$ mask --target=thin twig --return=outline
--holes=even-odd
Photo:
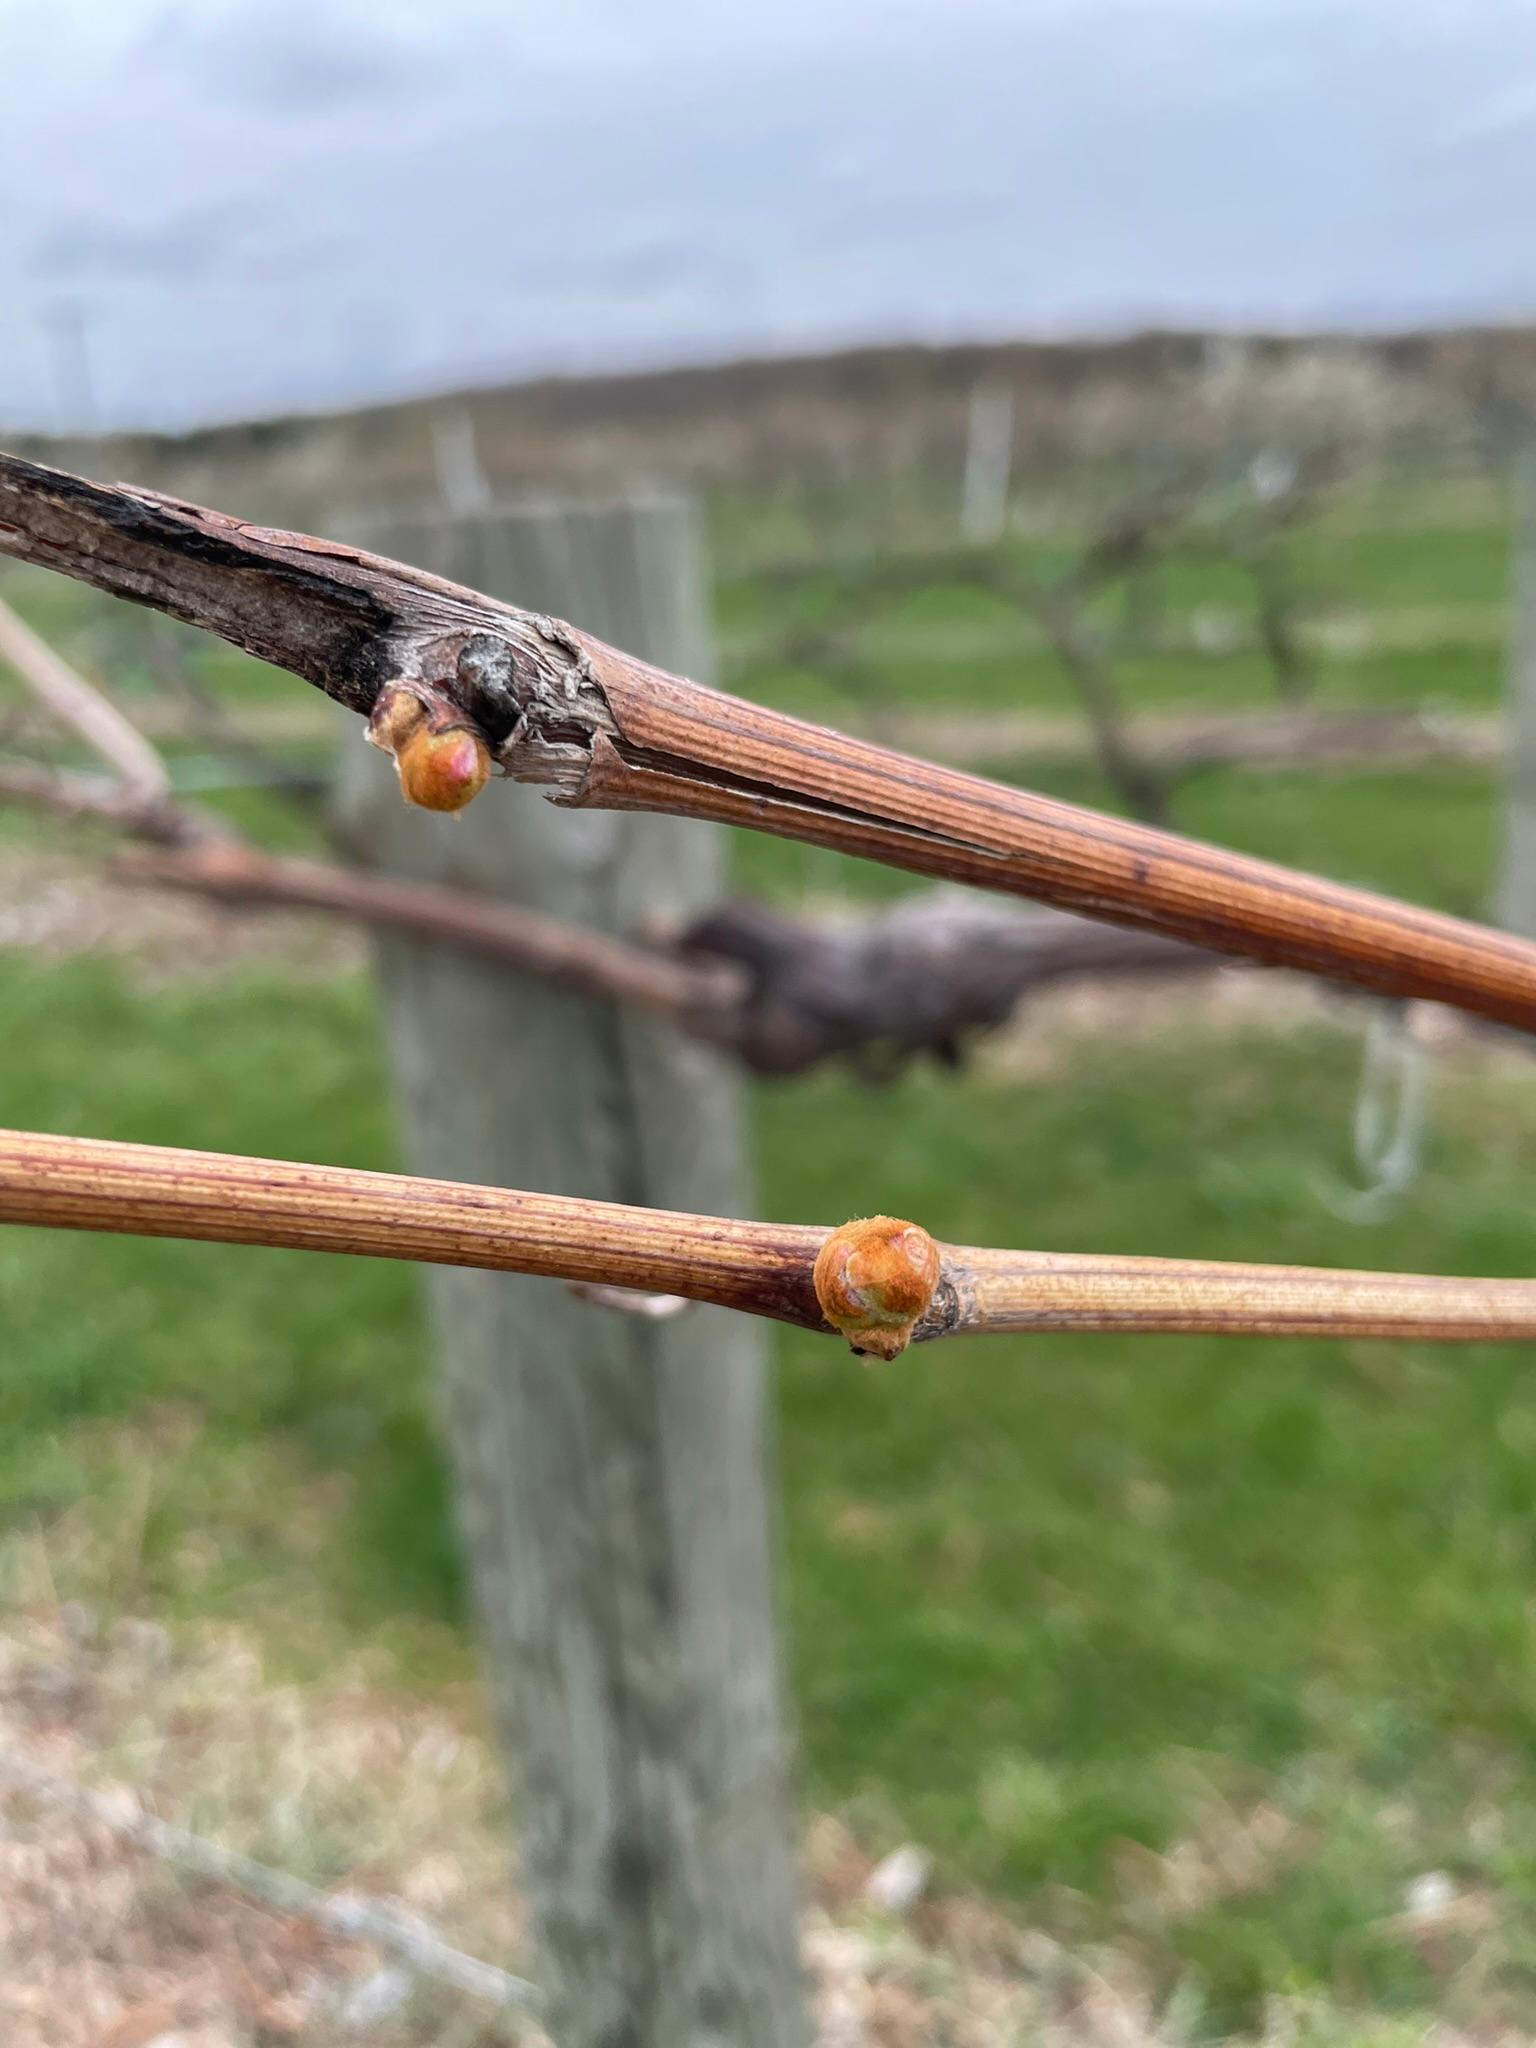
[[[1101,772],[1132,816],[1159,825],[1168,818],[1169,776],[1165,769],[1138,747],[1120,693],[1073,595],[1064,587],[1021,593],[1079,698]]]
[[[526,1273],[689,1298],[812,1329],[824,1329],[812,1271],[829,1234],[826,1228],[741,1221],[346,1169],[22,1132],[0,1132],[0,1222],[182,1239],[246,1243]],[[1096,1331],[1230,1335],[1341,1335],[1500,1342],[1536,1337],[1536,1280],[1476,1279],[939,1245],[937,1284],[913,1334],[917,1340],[1001,1332]]]
[[[8,604],[0,599],[0,661],[11,667],[41,704],[77,734],[110,767],[132,797],[149,808],[170,794],[170,776],[157,750],[115,706],[27,625]]]
[[[1395,994],[1437,1000],[1525,1030],[1536,1030],[1536,943],[913,759],[704,688],[641,663],[570,626],[336,543],[247,525],[227,516],[120,486],[103,486],[0,455],[0,549],[181,617],[302,676],[356,712],[370,713],[384,684],[396,679],[478,729],[508,776],[543,786],[564,805],[669,813],[744,826],[1163,933],[1209,947]]]
[[[172,797],[147,802],[123,782],[0,757],[0,798],[109,823],[148,843],[119,855],[115,872],[126,881],[175,888],[219,901],[253,907],[318,911],[373,925],[437,938],[505,961],[577,990],[663,1014],[707,1037],[727,1038],[742,996],[744,977],[724,961],[686,964],[646,947],[447,887],[398,881],[326,863],[275,856],[239,839],[221,821]]]
[[[148,836],[148,814],[140,801],[115,780],[99,774],[57,769],[18,758],[0,758],[0,799],[49,810],[61,816],[91,818]]]
[[[846,1057],[883,1074],[922,1053],[951,1063],[970,1036],[1001,1026],[1027,995],[1069,978],[1209,973],[1218,956],[1159,937],[935,890],[854,922],[819,927],[750,903],[724,903],[702,914],[665,949],[577,927],[518,906],[439,885],[410,883],[325,863],[274,856],[236,838],[221,820],[173,800],[146,809],[113,781],[0,758],[0,797],[101,820],[151,843],[121,853],[113,871],[122,880],[177,889],[246,908],[315,911],[464,948],[600,999],[635,1004],[736,1057],[757,1073],[801,1073],[832,1057]]]
[[[249,845],[232,843],[126,853],[116,865],[126,879],[173,887],[233,904],[322,911],[366,924],[438,938],[509,963],[582,992],[630,1004],[689,1024],[702,1036],[726,1036],[741,993],[741,977],[724,963],[688,965],[648,948],[509,904],[438,885],[411,883],[318,862],[269,855]]]
[[[326,1893],[295,1876],[218,1845],[145,1811],[136,1801],[130,1807],[50,1771],[13,1752],[0,1752],[0,1774],[33,1798],[80,1821],[107,1828],[134,1847],[201,1878],[245,1893],[276,1911],[300,1917],[345,1938],[365,1941],[397,1959],[417,1974],[507,2009],[529,2010],[541,2001],[537,1986],[447,1944],[424,1920],[393,1902],[358,1893]]]
[[[97,819],[155,847],[204,851],[238,845],[233,828],[215,814],[168,793],[161,797],[148,796],[120,777],[54,767],[17,756],[0,756],[0,800],[28,805],[62,815]]]

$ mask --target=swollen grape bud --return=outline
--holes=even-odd
[[[482,736],[453,706],[432,703],[410,686],[399,682],[386,684],[380,691],[368,726],[368,740],[394,756],[403,795],[412,805],[451,815],[464,809],[483,789],[491,774],[491,755]]]
[[[890,1360],[907,1348],[914,1328],[931,1303],[940,1277],[940,1249],[920,1225],[881,1216],[849,1222],[828,1237],[817,1255],[812,1278],[818,1302],[826,1321],[846,1337],[856,1353]]]

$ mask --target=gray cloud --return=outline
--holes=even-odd
[[[115,418],[165,423],[359,399],[468,379],[867,338],[1116,327],[1142,320],[1406,322],[1536,312],[1536,253],[1524,206],[1536,169],[1536,8],[1527,0],[844,0],[792,0],[741,15],[700,0],[567,0],[563,8],[464,0],[59,0],[12,0],[0,9],[10,191],[0,213],[0,283],[10,338],[0,350],[0,420],[59,422],[39,321],[61,291],[80,307],[102,407]]]
[[[251,200],[228,199],[190,210],[161,222],[137,222],[92,214],[67,214],[43,232],[33,246],[27,267],[34,276],[50,284],[74,284],[85,278],[101,286],[123,277],[153,282],[195,282],[234,257],[260,223],[260,211]]]
[[[147,69],[167,68],[184,76],[195,89],[280,119],[306,118],[355,104],[370,105],[416,99],[451,77],[453,54],[441,32],[433,33],[424,14],[419,28],[385,19],[379,10],[341,0],[312,5],[312,0],[266,0],[261,6],[209,4],[171,7],[150,25],[137,51],[137,63]]]

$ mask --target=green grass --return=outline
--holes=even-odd
[[[1081,716],[1072,685],[1053,655],[1013,622],[1001,627],[978,619],[963,629],[925,628],[920,634],[883,622],[858,634],[848,655],[819,665],[785,657],[765,642],[728,666],[727,682],[740,695],[822,722],[868,721],[886,713],[992,712]],[[1502,691],[1502,652],[1482,621],[1462,628],[1449,618],[1433,644],[1403,648],[1365,645],[1356,654],[1317,648],[1308,657],[1314,681],[1311,701],[1320,709],[1492,710]],[[1207,715],[1277,709],[1272,675],[1257,652],[1243,648],[1220,656],[1193,650],[1116,653],[1108,663],[1110,673],[1128,709],[1168,714],[1182,709]]]
[[[860,1782],[899,1805],[905,1822],[995,1883],[1097,1886],[1114,1837],[1161,1840],[1179,1821],[1169,1753],[1192,1751],[1282,1770],[1315,1752],[1345,1757],[1369,1785],[1427,1800],[1451,1734],[1520,1752],[1536,1732],[1526,1680],[1524,1582],[1532,1558],[1523,1449],[1536,1425],[1536,1395],[1520,1355],[1346,1350],[1334,1345],[1055,1339],[956,1347],[862,1382],[833,1372],[812,1340],[785,1341],[786,1477],[801,1567],[793,1586],[812,1770],[828,1795]],[[1469,1138],[1449,1114],[1413,1203],[1388,1231],[1342,1227],[1317,1198],[1317,1183],[1337,1168],[1355,1068],[1344,1034],[1318,1030],[1289,1043],[1236,1042],[1214,1070],[1209,1040],[1133,1053],[1094,1043],[1075,1050],[1071,1090],[912,1081],[863,1111],[898,1134],[871,1157],[832,1081],[780,1097],[766,1130],[769,1189],[791,1183],[816,1216],[872,1205],[932,1218],[963,1241],[1012,1236],[1038,1245],[1480,1269],[1528,1270],[1519,1136]]]
[[[1070,687],[1030,619],[1000,595],[912,558],[904,587],[891,587],[882,556],[834,550],[820,565],[807,545],[799,573],[743,566],[724,576],[717,590],[717,619],[732,687],[805,716],[836,719],[892,708],[955,708],[1068,712],[1075,707]],[[1363,647],[1351,655],[1319,650],[1314,657],[1320,702],[1487,707],[1497,702],[1500,668],[1498,636],[1508,585],[1507,509],[1497,492],[1446,486],[1382,497],[1360,492],[1344,496],[1298,532],[1287,548],[1306,615],[1321,623],[1340,613],[1376,628],[1405,608],[1434,621],[1411,649]],[[1242,709],[1274,703],[1273,681],[1255,646],[1220,655],[1196,651],[1190,644],[1201,614],[1221,614],[1247,643],[1253,640],[1253,590],[1245,573],[1210,549],[1190,545],[1159,563],[1149,578],[1159,627],[1175,651],[1121,650],[1112,663],[1129,703],[1146,708]],[[1013,539],[1005,547],[1019,569],[1047,580],[1073,558],[1067,539]],[[832,631],[842,646],[838,661],[787,659],[784,636]],[[1125,619],[1125,593],[1115,587],[1092,610],[1111,632]],[[936,534],[932,544],[953,545],[953,534]]]
[[[1464,1839],[1460,1819],[1478,1796],[1536,1805],[1528,1611],[1536,1388],[1518,1351],[1117,1339],[998,1340],[920,1352],[889,1373],[857,1368],[825,1341],[788,1333],[778,1343],[790,1617],[808,1793],[937,1849],[946,1879],[978,1882],[1050,1912],[1064,1891],[1145,1946],[1168,1980],[1195,1969],[1224,2024],[1251,2018],[1262,1990],[1361,1983],[1387,2004],[1429,1995],[1421,1969],[1379,1926],[1418,1871],[1442,1864],[1531,1900],[1536,1870],[1518,1837]],[[1398,1219],[1376,1230],[1342,1225],[1318,1197],[1319,1182],[1341,1174],[1358,1047],[1347,1023],[1276,1036],[1083,1043],[1071,1052],[1071,1084],[916,1076],[876,1093],[833,1075],[763,1093],[758,1126],[766,1213],[825,1220],[874,1206],[916,1215],[958,1240],[1499,1271],[1530,1270],[1527,1129],[1536,1111],[1536,1072],[1446,1082],[1426,1171]],[[234,1475],[254,1438],[296,1477],[346,1474],[351,1500],[340,1545],[305,1563],[355,1623],[452,1609],[457,1596],[409,1272],[402,1267],[269,1252],[15,1232],[0,1238],[6,1328],[0,1497],[8,1520],[58,1517],[93,1480],[80,1426],[172,1406],[200,1427],[157,1488],[139,1563],[141,1593],[174,1599],[180,1550],[196,1526],[215,1549],[197,1604],[278,1616],[286,1578],[280,1502],[252,1502]],[[139,995],[97,963],[45,969],[6,961],[0,1121],[375,1165],[390,1162],[373,1018],[363,989],[235,979]],[[1264,1790],[1316,1837],[1257,1894],[1154,1925],[1115,1879],[1118,1842],[1164,1847],[1195,1824],[1211,1785]]]
[[[1308,576],[1335,597],[1366,608],[1435,605],[1493,606],[1503,602],[1507,592],[1509,553],[1502,506],[1486,524],[1437,524],[1430,506],[1424,523],[1406,531],[1394,526],[1361,525],[1325,518],[1299,539],[1297,550]]]

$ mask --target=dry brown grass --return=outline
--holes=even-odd
[[[132,1808],[137,1805],[316,1882],[400,1900],[461,1947],[516,1968],[526,1965],[526,1929],[509,1857],[500,1771],[472,1695],[411,1696],[380,1680],[374,1659],[339,1667],[323,1686],[301,1687],[275,1677],[257,1637],[236,1626],[174,1628],[58,1597],[49,1546],[36,1539],[10,1558],[17,1594],[0,1635],[0,1748]],[[0,1791],[0,2035],[11,2048],[251,2048],[280,2041],[308,2048],[366,2037],[392,2048],[499,2040],[520,2031],[452,1993],[410,1982],[370,1950],[223,1888],[185,1880],[103,1827],[59,1813],[14,1786]],[[1140,2043],[1155,2039],[1147,1995],[1111,1965],[1082,1962],[975,1901],[916,1902],[903,1914],[882,1913],[867,1902],[871,1858],[843,1824],[826,1816],[808,1830],[806,1864],[813,1897],[803,1934],[822,2048],[993,2048],[1009,2042]],[[69,1579],[89,1564],[76,1546]]]
[[[348,1645],[318,1608],[286,1611],[281,1640],[265,1643],[254,1625],[166,1623],[139,1611],[113,1611],[121,1530],[85,1512],[57,1532],[14,1534],[0,1549],[8,1602],[0,1616],[0,1753],[23,1757],[132,1811],[138,1806],[321,1886],[399,1901],[468,1952],[534,1975],[500,1771],[474,1687],[447,1682],[431,1693],[403,1688],[380,1649]],[[14,2048],[333,2048],[364,2040],[384,2048],[483,2048],[510,2039],[548,2048],[538,2027],[411,1976],[373,1950],[217,1885],[188,1878],[125,1843],[112,1828],[67,1816],[0,1778],[0,2040]],[[1185,1838],[1160,1855],[1126,1845],[1117,1877],[1128,1934],[1120,1948],[1076,1947],[972,1896],[914,1896],[892,1911],[871,1903],[872,1854],[842,1818],[824,1814],[807,1826],[803,1858],[809,1898],[802,1935],[820,2048],[1172,2048],[1188,2039],[1198,2011],[1158,2003],[1136,1960],[1135,1922],[1197,1914],[1215,1898],[1262,1892],[1280,1869],[1309,1852],[1304,1828],[1260,1794],[1238,1800],[1211,1787]],[[1260,2037],[1269,2048],[1494,2047],[1515,2035],[1412,2028],[1277,2002]],[[1420,1911],[1413,1939],[1467,1941],[1466,1915],[1493,1909],[1471,1894]],[[153,1435],[120,1432],[89,1455],[131,1463],[162,1454]],[[320,1682],[293,1682],[294,1644],[328,1645],[333,1662]],[[333,1496],[308,1502],[305,1548],[334,1520]]]

